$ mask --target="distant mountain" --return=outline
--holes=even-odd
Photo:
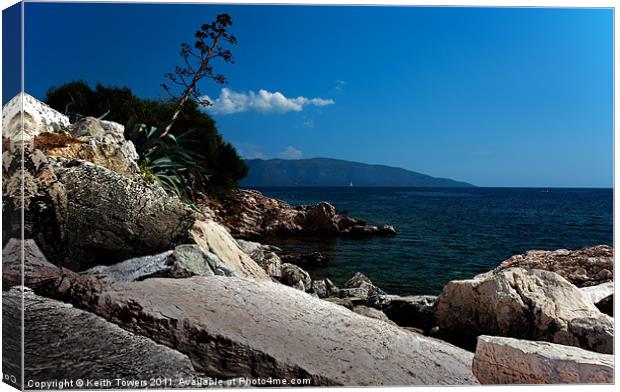
[[[257,159],[245,160],[249,170],[248,176],[241,181],[241,186],[246,187],[277,186],[346,186],[387,187],[474,187],[470,184],[443,178],[437,178],[400,168],[381,165],[371,165],[362,163],[326,158],[292,160],[275,159],[267,160]]]

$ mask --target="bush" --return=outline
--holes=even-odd
[[[153,128],[162,129],[169,121],[176,107],[175,102],[144,99],[135,96],[128,87],[111,87],[97,84],[94,90],[81,80],[49,89],[46,99],[47,103],[56,110],[67,113],[73,120],[80,116],[91,116],[98,117],[105,114],[105,119],[125,125],[125,138],[133,141],[141,157],[141,166],[146,176],[157,175],[158,168],[152,166],[154,161],[147,153],[153,154],[152,143],[147,136]],[[190,155],[196,166],[176,173],[184,177],[184,187],[193,187],[185,191],[193,200],[198,192],[205,191],[212,195],[221,195],[236,187],[239,181],[247,175],[247,168],[232,145],[224,141],[218,132],[215,123],[211,117],[200,109],[195,102],[189,101],[184,107],[182,112],[169,133],[179,142],[176,146],[166,138],[167,149],[158,151],[158,160],[164,157],[160,155],[165,150],[174,155],[177,163],[181,162],[177,153],[183,151]],[[208,182],[197,174],[197,169],[208,178]],[[136,132],[143,123],[146,132]]]

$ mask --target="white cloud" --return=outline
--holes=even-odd
[[[335,83],[334,89],[337,90],[342,90],[345,84],[345,81],[341,80],[336,80]]]
[[[308,128],[314,128],[315,126],[315,124],[313,120],[309,119],[307,120],[305,120],[302,124],[303,127]]]
[[[294,159],[292,160],[301,159],[303,155],[303,153],[299,150],[297,149],[292,146],[287,146],[279,155],[280,157],[286,159]]]
[[[215,99],[205,96],[213,105],[206,107],[207,111],[214,114],[230,114],[254,110],[255,111],[265,113],[282,113],[292,111],[302,111],[304,106],[325,106],[335,104],[335,101],[331,99],[315,98],[308,98],[301,96],[294,98],[288,98],[280,92],[272,92],[262,89],[255,93],[254,91],[240,92],[236,92],[228,88],[222,88],[219,97]]]

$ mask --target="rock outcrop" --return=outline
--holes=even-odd
[[[3,245],[11,238],[21,238],[21,216],[23,203],[25,237],[34,239],[50,261],[78,272],[99,265],[110,265],[132,258],[165,252],[181,244],[196,243],[204,250],[216,255],[225,264],[240,275],[262,278],[268,277],[257,264],[240,250],[228,232],[221,226],[199,216],[177,198],[169,195],[159,185],[146,183],[138,173],[137,156],[132,144],[124,139],[122,125],[87,117],[71,125],[66,117],[26,94],[24,100],[24,113],[29,131],[25,132],[24,167],[22,171],[21,158],[8,150],[3,153],[3,228]],[[14,103],[3,108],[8,135],[15,126],[16,107],[22,105],[18,96]],[[22,177],[24,181],[24,191],[22,195]]]
[[[150,254],[168,250],[176,244],[187,242],[188,232],[195,219],[193,212],[177,199],[169,196],[159,187],[150,185],[138,178],[130,178],[83,160],[69,160],[46,156],[42,151],[25,149],[24,154],[24,170],[20,170],[21,162],[9,156],[3,162],[3,173],[8,177],[3,183],[3,244],[11,238],[20,238],[22,228],[20,224],[23,204],[24,222],[23,228],[25,237],[34,239],[49,259],[74,270],[86,269],[99,264],[111,264],[131,257]],[[24,178],[24,194],[19,185]]]
[[[324,298],[333,297],[338,295],[339,291],[338,287],[328,278],[313,280],[311,284],[311,292],[315,294],[320,298]]]
[[[351,279],[344,284],[343,288],[338,291],[338,296],[342,298],[346,298],[351,297],[365,299],[370,296],[386,294],[385,292],[373,284],[368,277],[358,271]]]
[[[194,276],[211,276],[215,275],[226,276],[237,276],[238,274],[224,263],[215,254],[202,250],[198,245],[178,245],[174,250],[161,253],[156,255],[146,256],[131,259],[109,266],[99,266],[88,269],[84,273],[92,274],[107,282],[130,282],[155,277],[182,278]]]
[[[124,136],[124,127],[119,124],[90,117],[85,117],[70,126],[67,133],[75,138],[72,142],[57,146],[51,146],[47,150],[47,155],[60,157],[70,160],[85,160],[125,176],[132,177],[139,175],[138,155],[132,142],[126,140]]]
[[[189,238],[189,231],[195,220],[195,215],[179,200],[166,194],[160,187],[150,185],[145,182],[120,175],[112,171],[85,161],[57,159],[50,167],[64,193],[63,199],[67,202],[63,209],[66,213],[61,222],[56,222],[56,227],[64,228],[65,254],[50,254],[45,251],[51,247],[49,241],[37,242],[50,260],[62,261],[63,265],[77,272],[97,265],[111,264],[136,256],[147,255],[168,250],[178,244],[187,243]],[[40,232],[48,230],[48,226],[42,227],[37,220],[33,219],[31,227],[27,227],[27,238],[30,233],[35,234],[34,238],[46,238]]]
[[[473,371],[478,380],[483,384],[612,384],[614,380],[614,355],[596,353],[573,347],[537,341],[528,341],[502,337],[480,336],[478,342],[473,362]]]
[[[73,272],[59,267],[49,262],[33,240],[26,240],[22,241],[15,239],[11,239],[3,249],[2,254],[2,270],[3,274],[2,279],[3,290],[7,290],[12,287],[24,285],[28,287],[43,287],[47,285],[56,283],[58,278],[66,272],[74,276],[78,276]],[[22,260],[22,248],[24,257]]]
[[[44,103],[27,94],[23,94],[15,97],[3,107],[3,137],[14,142],[22,140],[32,148],[40,149],[48,155],[62,157],[69,160],[76,159],[85,160],[127,176],[134,176],[139,174],[138,155],[132,142],[125,139],[123,125],[90,117],[83,118],[71,125],[67,116],[53,109]],[[20,116],[23,101],[24,130],[22,135]]]
[[[479,275],[469,280],[451,281],[444,288],[438,299],[436,312],[440,333],[447,339],[466,345],[479,335],[493,335],[545,341],[578,347],[603,353],[611,353],[613,349],[614,324],[612,318],[600,312],[585,293],[557,274],[541,270],[525,270],[518,267]]]
[[[36,294],[70,303],[77,307],[91,312],[129,331],[149,338],[188,356],[191,360],[195,370],[212,376],[226,379],[236,377],[309,378],[312,385],[401,385],[468,384],[476,382],[471,372],[472,354],[443,342],[406,331],[382,321],[358,315],[346,309],[277,283],[259,280],[217,276],[179,279],[152,278],[137,282],[108,284],[90,275],[82,275],[55,266],[34,282],[32,289]]]
[[[242,251],[238,244],[231,235],[222,225],[210,220],[197,220],[192,227],[190,231],[191,240],[200,246],[201,248],[214,254],[228,266],[235,271],[242,277],[248,277],[256,279],[269,279],[268,274],[252,258]]]
[[[309,206],[292,206],[282,201],[266,197],[256,190],[239,190],[224,201],[210,203],[217,219],[229,229],[234,237],[249,240],[254,240],[272,236],[309,235],[316,236],[336,236],[340,235],[361,236],[391,236],[396,234],[395,228],[387,225],[383,226],[370,225],[365,221],[348,217],[337,213],[335,207],[325,202]]]
[[[267,274],[269,276],[276,279],[280,279],[282,275],[282,261],[276,252],[280,252],[282,250],[274,246],[259,244],[261,243],[238,239],[237,242],[242,251],[251,257],[256,263],[262,267]]]
[[[68,117],[57,111],[28,94],[20,93],[13,98],[3,106],[2,113],[3,137],[16,141],[29,141],[37,135],[44,133],[56,133],[66,131],[70,124]],[[22,109],[23,111],[23,129],[22,126]]]
[[[536,269],[549,271],[557,273],[576,286],[580,287],[593,286],[612,281],[613,279],[613,248],[606,245],[600,245],[592,247],[575,250],[571,250],[561,249],[553,251],[531,250],[523,254],[513,256],[501,263],[497,270],[517,267],[525,269]]]
[[[311,284],[312,282],[309,274],[304,270],[297,266],[292,264],[284,263],[283,265],[282,263],[280,282],[286,285],[302,291],[307,291],[311,289]]]
[[[367,318],[285,286],[272,282],[213,276],[182,279],[152,279],[103,289],[82,305],[103,317],[131,331],[142,334],[188,355],[197,370],[223,378],[250,377],[309,378],[313,385],[377,385],[464,384],[475,383],[470,368],[472,354],[444,343],[407,332],[381,321]]]
[[[13,288],[3,293],[3,332],[8,339],[21,340],[21,334],[16,326],[20,324],[22,300],[24,305],[23,320],[25,337],[23,350],[24,356],[24,379],[34,384],[25,386],[29,389],[105,389],[157,387],[177,387],[180,379],[192,379],[202,375],[195,371],[188,356],[137,334],[129,332],[95,315],[75,308],[68,304],[35,295],[30,289]],[[142,384],[108,385],[75,385],[77,379],[88,380],[139,380]],[[21,344],[12,346],[18,351],[3,350],[3,368],[5,372],[19,360]],[[37,388],[34,383],[43,383],[72,378],[73,384]],[[169,378],[172,383],[167,385],[150,384],[160,378]],[[9,336],[16,333],[20,336]],[[16,368],[10,374],[15,374]]]

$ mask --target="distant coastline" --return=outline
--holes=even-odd
[[[439,178],[397,167],[362,163],[328,158],[296,159],[295,160],[275,159],[266,160],[260,159],[253,159],[245,160],[249,172],[247,177],[242,180],[240,185],[245,188],[260,187],[367,187],[431,187],[470,188],[476,185],[447,178]]]

